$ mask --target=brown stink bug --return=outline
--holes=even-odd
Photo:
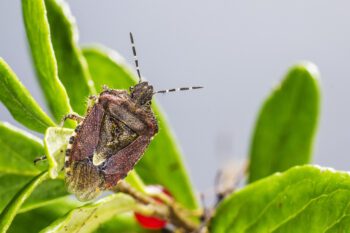
[[[135,165],[141,157],[153,137],[158,131],[157,121],[151,108],[151,100],[156,93],[163,93],[181,90],[197,89],[202,87],[190,87],[175,89],[164,90],[155,92],[152,85],[145,81],[142,82],[132,34],[130,35],[137,73],[139,78],[139,83],[130,88],[130,92],[123,90],[117,90],[105,88],[97,97],[91,97],[95,101],[88,109],[85,118],[72,114],[66,115],[63,121],[69,118],[78,121],[78,125],[69,141],[66,152],[65,164],[66,182],[69,192],[74,193],[79,200],[84,201],[90,200],[98,196],[101,191],[111,189],[133,169]]]

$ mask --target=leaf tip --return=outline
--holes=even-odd
[[[300,61],[302,62],[298,62],[294,67],[293,65],[292,70],[296,70],[294,69],[310,74],[308,75],[314,79],[319,80],[320,78],[320,72],[317,66],[313,62],[307,61]]]

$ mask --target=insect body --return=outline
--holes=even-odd
[[[76,129],[76,135],[72,136],[66,152],[66,159],[65,168],[68,191],[74,193],[81,200],[88,200],[92,199],[98,195],[100,190],[105,190],[111,188],[116,185],[118,181],[126,176],[140,158],[152,138],[158,131],[157,122],[149,104],[153,95],[153,87],[146,82],[142,82],[133,87],[130,94],[124,90],[111,90],[107,89],[101,93],[96,102],[89,110],[85,119],[80,123]]]
[[[90,200],[98,196],[101,191],[110,189],[117,184],[119,180],[123,179],[139,160],[153,137],[158,131],[157,121],[151,108],[151,101],[154,94],[159,93],[164,93],[176,89],[154,92],[153,86],[142,80],[138,66],[138,61],[135,60],[137,71],[140,79],[138,84],[130,88],[130,93],[125,90],[117,90],[109,89],[105,87],[103,92],[95,99],[95,103],[89,108],[85,118],[81,118],[71,114],[64,117],[80,121],[75,131],[74,135],[70,138],[66,153],[65,164],[66,182],[68,191],[75,194],[79,200],[84,201]],[[135,46],[133,46],[134,55],[136,56]],[[187,90],[191,88],[182,88],[179,90]],[[130,34],[132,43],[134,42],[131,34]],[[191,89],[202,88],[200,87],[194,87]]]

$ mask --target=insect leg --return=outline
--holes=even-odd
[[[37,158],[35,158],[33,162],[34,162],[34,166],[35,165],[40,161],[45,160],[48,158],[44,155],[42,156],[41,156]]]
[[[98,96],[94,95],[92,95],[88,97],[87,106],[87,112],[91,112],[90,111],[95,104],[96,104],[98,100]]]
[[[96,101],[98,97],[94,95],[92,95],[88,97],[90,100]]]
[[[62,127],[67,119],[69,119],[77,121],[79,123],[83,121],[84,119],[84,118],[74,113],[70,113],[72,114],[68,114],[64,116],[59,125]]]

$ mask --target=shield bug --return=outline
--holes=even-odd
[[[130,87],[130,91],[110,89],[106,87],[97,97],[91,97],[93,103],[88,109],[85,118],[72,114],[67,115],[63,120],[70,119],[76,120],[79,123],[69,141],[66,152],[65,164],[66,182],[68,191],[75,194],[78,199],[82,201],[88,201],[98,196],[101,191],[111,189],[133,169],[135,165],[141,157],[153,137],[158,131],[157,121],[151,108],[151,100],[156,93],[164,93],[182,90],[198,89],[202,87],[190,87],[157,91],[153,91],[153,86],[146,81],[142,81],[132,34],[130,32],[130,38],[132,45],[132,49],[135,59],[135,65],[139,79],[139,83],[134,86]]]

